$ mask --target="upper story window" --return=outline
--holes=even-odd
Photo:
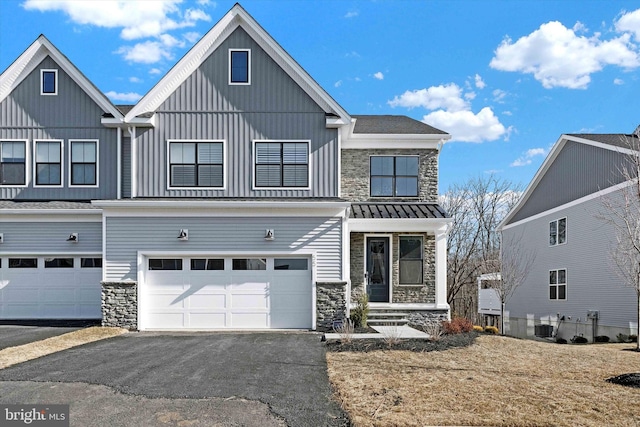
[[[251,77],[251,51],[248,49],[229,49],[229,84],[242,85],[249,85]]]
[[[41,69],[41,95],[57,95],[58,91],[58,70],[52,69]]]
[[[288,188],[307,188],[309,184],[309,142],[255,142],[255,188],[271,188],[275,187]]]
[[[0,141],[0,185],[26,185],[26,141]]]
[[[35,141],[35,185],[40,186],[62,186],[62,141],[57,140],[53,141],[50,140],[46,141]]]
[[[98,146],[98,141],[82,141],[70,140],[70,161],[71,165],[70,170],[70,185],[87,186],[93,186],[97,185]]]
[[[373,197],[418,197],[418,168],[419,160],[418,156],[370,156],[370,195]]]
[[[423,240],[422,236],[399,236],[399,284],[423,284]]]
[[[549,242],[550,246],[560,245],[566,243],[566,237],[567,227],[566,229],[567,218],[562,218],[557,220],[551,221],[549,224]]]
[[[222,188],[224,184],[224,142],[169,141],[169,187],[197,187]]]
[[[552,300],[567,300],[567,278],[566,269],[559,269],[557,270],[550,270],[549,279],[549,298]]]

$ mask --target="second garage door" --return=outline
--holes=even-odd
[[[309,258],[261,257],[252,258],[212,257],[208,258],[172,257],[161,258],[151,257],[146,261],[145,282],[141,288],[140,301],[141,317],[140,329],[211,329],[222,328],[245,329],[281,328],[309,329],[312,325],[312,300],[311,263]]]

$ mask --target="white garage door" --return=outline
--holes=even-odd
[[[23,256],[19,257],[4,257],[0,259],[0,319],[101,319],[101,299],[102,259],[94,257],[37,257]]]
[[[141,316],[140,329],[149,329],[282,328],[312,328],[312,291],[310,258],[259,258],[151,258],[147,259],[145,284],[141,288]]]

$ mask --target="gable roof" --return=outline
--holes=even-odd
[[[0,102],[7,98],[10,94],[48,55],[65,71],[104,112],[111,115],[119,120],[123,120],[123,115],[107,97],[64,55],[42,34],[0,75]]]
[[[509,224],[516,215],[524,206],[539,185],[543,178],[560,154],[564,146],[570,141],[576,143],[583,144],[623,154],[629,154],[635,152],[632,148],[636,149],[639,145],[638,134],[562,134],[551,149],[549,153],[531,181],[523,193],[518,202],[505,217],[502,222],[498,225],[497,230],[499,231]]]
[[[352,118],[356,119],[353,131],[353,134],[412,134],[416,135],[420,134],[425,135],[446,135],[448,133],[419,121],[406,116],[390,115],[353,115]]]
[[[342,125],[350,123],[350,116],[256,21],[237,2],[226,15],[186,53],[184,57],[125,115],[127,122],[146,113],[153,112],[212,54],[233,31],[239,27],[246,31],[256,42],[328,115],[327,121],[335,125]]]

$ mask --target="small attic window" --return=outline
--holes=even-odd
[[[58,89],[58,81],[57,76],[58,70],[52,69],[42,69],[41,72],[41,95],[57,95]]]
[[[251,65],[250,57],[251,51],[248,49],[229,49],[229,84],[234,85],[250,85],[250,63]]]

